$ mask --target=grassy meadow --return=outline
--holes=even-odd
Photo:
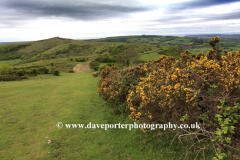
[[[170,142],[174,137],[167,131],[160,131],[144,134],[141,130],[135,129],[130,130],[126,129],[110,129],[106,131],[103,129],[68,129],[64,127],[61,130],[56,127],[57,122],[62,122],[65,124],[83,124],[87,125],[89,122],[96,124],[134,124],[126,115],[116,116],[106,107],[97,92],[97,84],[98,78],[94,78],[89,71],[84,73],[65,73],[60,76],[42,75],[26,80],[0,83],[0,112],[1,122],[0,159],[60,159],[150,159],[184,159],[188,148],[187,142],[181,144],[177,139],[171,147]],[[196,155],[191,149],[186,159],[193,159]],[[213,156],[213,152],[205,153],[206,158]],[[199,155],[197,159],[203,159],[203,155]],[[54,142],[48,145],[48,140],[52,140]]]

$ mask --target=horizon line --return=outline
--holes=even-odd
[[[215,34],[222,35],[240,35],[240,31],[239,33],[208,33],[192,34],[172,34],[156,35],[150,35],[153,36],[172,36],[183,37],[187,36],[206,35],[217,35]],[[90,40],[97,39],[110,38],[108,37],[101,37],[96,38],[88,38],[78,39],[66,38],[64,39],[80,40]],[[19,43],[24,42],[22,43],[27,42],[38,41],[40,40],[31,40],[27,41],[0,41],[0,43],[16,42]],[[140,36],[144,35],[148,36],[151,34],[147,35],[149,34],[143,34],[141,35],[132,35],[116,36],[109,36],[112,37],[120,37],[135,36]],[[50,37],[52,38],[48,38],[46,39],[57,38],[63,38],[61,37]],[[42,40],[46,40],[44,39],[39,39]]]

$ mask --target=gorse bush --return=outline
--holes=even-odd
[[[98,72],[93,72],[92,75],[94,77],[98,77]]]
[[[115,65],[112,63],[107,63],[107,64],[100,67],[99,66],[99,71],[104,70],[102,69],[106,69],[104,68],[107,66],[111,67]]]
[[[115,66],[111,67],[107,67],[100,72],[101,77],[98,90],[103,99],[107,101],[108,105],[130,114],[129,117],[134,121],[145,123],[154,123],[163,124],[169,122],[179,124],[183,116],[189,115],[185,122],[192,125],[196,122],[203,123],[203,115],[208,115],[209,124],[205,121],[203,128],[208,133],[216,133],[217,129],[221,125],[222,121],[216,119],[216,114],[223,114],[223,109],[218,107],[222,104],[217,100],[231,100],[224,103],[231,108],[235,105],[235,102],[240,102],[240,87],[239,83],[240,79],[240,55],[237,51],[231,52],[227,52],[223,57],[221,48],[215,48],[216,43],[219,43],[220,37],[215,37],[208,42],[214,48],[208,51],[206,55],[199,53],[195,55],[187,51],[181,53],[181,58],[177,60],[171,56],[162,55],[161,57],[154,61],[143,64],[139,64],[123,70],[118,70]],[[240,123],[231,123],[230,128],[235,132],[221,132],[221,139],[233,139],[229,145],[233,147],[239,145],[240,133]],[[236,109],[230,113],[238,116],[234,117],[234,122],[239,122],[239,117],[240,111]],[[226,145],[222,142],[217,142],[218,149]],[[221,148],[217,155],[219,160],[221,156]],[[214,136],[206,135],[212,140]],[[146,132],[146,128],[141,129]]]

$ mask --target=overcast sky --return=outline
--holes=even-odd
[[[109,37],[113,36],[140,35],[144,34],[149,35],[178,35],[212,33],[236,33],[240,34],[240,0],[152,0],[0,0],[0,42],[9,41],[28,41],[52,38],[53,37],[58,37],[74,39],[85,39]]]

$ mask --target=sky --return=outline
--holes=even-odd
[[[140,35],[174,35],[201,34],[209,34],[213,33],[224,34],[240,34],[240,0],[0,0],[0,42],[25,41],[32,41],[57,37],[73,39],[91,39],[117,36]]]

